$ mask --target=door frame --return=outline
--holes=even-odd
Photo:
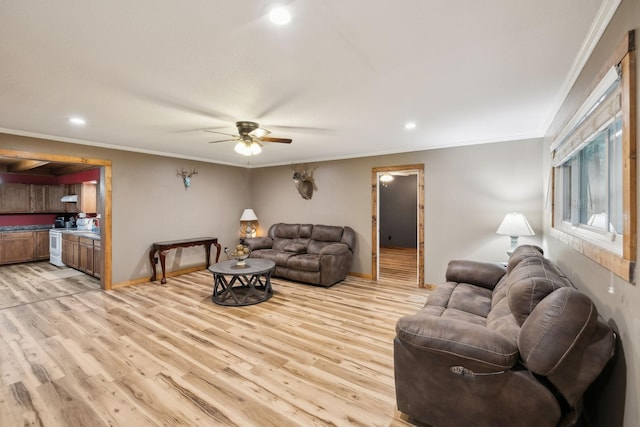
[[[101,253],[103,270],[100,278],[102,290],[112,290],[112,199],[112,165],[111,161],[99,159],[78,157],[66,155],[21,151],[0,148],[0,156],[5,157],[33,160],[38,160],[54,162],[93,165],[100,167],[100,181],[99,194],[102,201],[101,236]]]
[[[425,287],[424,278],[424,164],[413,164],[409,165],[403,165],[372,168],[371,182],[372,190],[372,273],[372,280],[378,281],[378,259],[379,235],[378,216],[379,176],[384,173],[399,172],[416,172],[418,181],[417,184],[417,204],[418,208],[417,223],[418,236],[417,253],[418,287]]]

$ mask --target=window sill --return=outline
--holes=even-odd
[[[551,236],[566,244],[580,253],[594,261],[630,283],[634,283],[633,272],[635,263],[633,261],[626,259],[621,255],[601,247],[596,244],[556,228],[551,228]]]

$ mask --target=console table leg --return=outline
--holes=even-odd
[[[151,283],[152,282],[156,280],[156,270],[155,257],[156,249],[152,248],[149,253],[150,262],[151,262],[152,271],[152,275],[150,279]]]
[[[166,284],[165,262],[166,251],[162,250],[160,252],[159,250],[159,255],[162,273],[161,285],[162,284]]]

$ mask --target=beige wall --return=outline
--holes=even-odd
[[[594,425],[623,425],[629,427],[640,425],[640,344],[640,291],[639,286],[624,281],[589,259],[550,236],[549,231],[552,210],[546,208],[544,217],[545,227],[545,244],[550,258],[554,260],[569,277],[575,285],[593,298],[601,314],[618,332],[621,345],[610,376],[611,381],[603,385],[600,401],[600,417]],[[575,107],[584,99],[586,91],[599,79],[598,75],[605,63],[622,40],[627,31],[640,28],[640,2],[624,0],[618,10],[568,98],[562,111],[556,118],[545,141],[543,152],[544,169],[549,171],[550,163],[549,147],[553,137]],[[614,293],[608,292],[612,285]],[[635,276],[638,277],[637,262]],[[640,81],[635,86],[640,89]]]
[[[371,169],[375,167],[423,163],[425,172],[425,283],[442,283],[447,262],[455,257],[493,261],[505,260],[509,237],[496,235],[495,230],[506,212],[517,210],[526,214],[534,230],[541,231],[540,207],[542,203],[540,149],[540,140],[499,143],[318,163],[314,174],[318,188],[311,200],[302,199],[293,185],[292,172],[289,166],[249,169],[30,138],[0,134],[0,148],[102,159],[112,161],[112,247],[113,283],[117,284],[150,276],[148,253],[151,242],[209,235],[219,238],[223,248],[237,242],[240,214],[246,206],[254,209],[260,221],[259,233],[264,234],[270,225],[277,222],[302,222],[352,226],[357,234],[357,246],[353,272],[371,275]],[[190,248],[170,252],[167,258],[168,271],[175,271],[201,263],[201,248]],[[192,188],[186,192],[175,170],[198,168],[198,175],[192,176]],[[540,243],[539,235],[529,238],[521,238],[521,242]]]
[[[443,282],[447,262],[455,257],[489,261],[505,261],[510,238],[494,234],[506,212],[517,211],[524,212],[538,236],[521,238],[521,242],[541,244],[542,217],[540,207],[543,203],[541,150],[541,140],[499,143],[325,162],[313,163],[317,168],[314,175],[318,189],[311,200],[302,199],[293,185],[291,168],[287,166],[251,169],[252,206],[260,220],[261,233],[265,234],[270,225],[277,222],[301,222],[351,226],[357,233],[356,258],[351,271],[371,275],[371,170],[375,167],[416,164],[423,164],[425,173],[425,282],[434,284]]]

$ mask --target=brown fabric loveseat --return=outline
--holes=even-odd
[[[267,237],[248,238],[245,243],[252,250],[250,257],[269,259],[276,263],[273,275],[291,280],[329,287],[345,278],[351,267],[353,259],[353,251],[355,247],[355,232],[349,227],[303,224],[289,224],[280,223],[272,225],[269,229]]]
[[[595,306],[588,297],[574,288],[565,275],[534,246],[520,246],[512,254],[506,268],[496,264],[467,261],[450,261],[446,275],[447,282],[438,286],[418,313],[400,318],[397,323],[394,344],[394,366],[398,409],[412,418],[436,427],[449,426],[565,426],[577,423],[581,412],[583,395],[588,386],[597,378],[613,354],[616,334],[599,317]]]

